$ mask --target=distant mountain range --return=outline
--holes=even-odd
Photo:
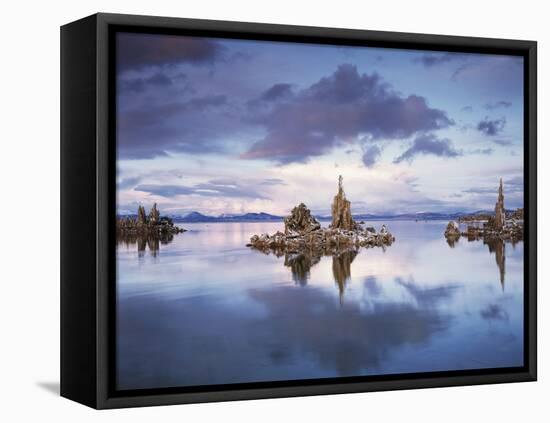
[[[206,215],[199,212],[194,211],[184,215],[174,215],[170,216],[174,222],[187,223],[220,222],[240,222],[273,221],[282,221],[285,217],[270,214],[262,212],[258,213],[232,214],[224,214],[217,216]],[[353,215],[354,219],[358,221],[381,220],[451,220],[456,219],[462,216],[485,213],[491,214],[492,211],[481,210],[473,212],[459,212],[449,213],[427,212],[408,213],[396,214],[359,214]],[[317,219],[323,221],[331,220],[331,216],[323,216],[315,215]]]
[[[230,214],[224,214],[217,216],[213,216],[205,215],[195,211],[194,211],[184,216],[171,216],[175,222],[191,223],[196,222],[243,222],[266,221],[281,221],[283,217],[261,212],[261,213]]]

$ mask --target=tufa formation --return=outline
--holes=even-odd
[[[503,230],[505,223],[505,215],[504,202],[503,187],[502,178],[500,178],[500,182],[499,186],[497,203],[495,205],[495,210],[494,229],[499,230]]]
[[[505,241],[517,242],[523,239],[524,228],[523,221],[524,209],[519,209],[511,213],[507,217],[504,202],[504,193],[502,177],[499,184],[497,200],[494,215],[474,215],[465,217],[459,221],[468,223],[465,231],[461,231],[458,224],[454,221],[450,221],[447,226],[444,233],[448,243],[452,246],[456,243],[461,236],[467,237],[469,241],[481,239],[485,241],[493,239],[499,239]]]
[[[288,236],[303,234],[320,229],[321,225],[311,214],[309,210],[304,203],[300,203],[298,206],[294,207],[290,215],[284,219],[285,229],[285,235]]]
[[[353,220],[351,213],[351,203],[346,199],[343,189],[342,179],[340,175],[338,192],[334,199],[332,207],[332,222],[329,228],[322,228],[320,223],[311,213],[306,205],[302,203],[292,209],[291,214],[284,219],[285,228],[284,233],[279,231],[272,235],[264,234],[251,236],[248,246],[266,253],[273,252],[278,255],[293,253],[301,253],[306,251],[315,252],[317,256],[338,254],[344,251],[356,251],[361,247],[390,246],[395,239],[383,224],[378,233],[373,227],[364,228]]]
[[[161,217],[155,202],[148,216],[147,215],[144,207],[139,205],[136,217],[118,217],[116,223],[117,236],[121,237],[136,236],[159,237],[185,232],[185,229],[175,226],[171,218],[167,217]]]
[[[333,201],[332,208],[332,222],[330,226],[332,228],[336,228],[351,231],[356,230],[358,227],[352,217],[351,210],[351,203],[346,199],[343,187],[343,179],[340,174],[338,185],[338,192]]]

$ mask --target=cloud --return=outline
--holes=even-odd
[[[227,103],[227,98],[223,95],[211,95],[157,105],[147,103],[139,107],[120,112],[117,122],[117,141],[119,157],[123,159],[142,159],[168,155],[168,152],[176,152],[181,151],[193,153],[210,152],[216,149],[215,142],[220,135],[226,132],[231,120],[222,112]],[[214,126],[210,120],[216,121]]]
[[[125,178],[117,182],[117,189],[122,190],[126,189],[131,188],[138,184],[141,179],[142,178],[136,177],[131,177],[129,178]]]
[[[225,180],[212,180],[208,182],[196,184],[192,186],[176,185],[144,184],[136,186],[134,190],[143,192],[168,198],[175,197],[181,195],[194,195],[210,197],[250,198],[257,199],[269,199],[250,187],[244,187],[236,182]]]
[[[373,145],[366,148],[362,157],[362,160],[365,166],[369,168],[373,166],[379,158],[381,153],[380,149],[377,145]]]
[[[474,67],[474,65],[470,63],[467,63],[460,65],[453,73],[451,76],[451,80],[453,81],[457,81],[460,76],[473,67]]]
[[[378,279],[374,276],[370,276],[366,277],[363,283],[364,288],[370,297],[379,297],[383,290],[381,284],[376,280]]]
[[[265,338],[269,345],[279,345],[290,354],[301,354],[309,357],[325,369],[335,369],[340,376],[349,376],[361,374],[366,369],[377,368],[385,362],[389,352],[401,346],[427,342],[433,335],[448,328],[451,322],[450,317],[433,308],[416,307],[410,303],[370,301],[371,307],[364,312],[357,303],[346,303],[345,307],[341,307],[329,296],[320,290],[286,287],[274,289],[250,289],[250,296],[267,310],[267,315],[259,325],[265,333]],[[293,310],[292,316],[285,318],[287,310]]]
[[[458,60],[461,60],[469,56],[467,54],[459,53],[454,53],[449,52],[445,53],[433,53],[423,54],[420,56],[413,59],[414,62],[419,63],[428,68],[444,64],[450,62]]]
[[[415,138],[411,146],[393,161],[395,164],[400,163],[405,160],[411,162],[418,154],[427,155],[433,155],[441,157],[457,157],[462,155],[462,152],[455,149],[452,145],[451,141],[447,139],[439,139],[433,134],[423,134]]]
[[[491,155],[494,151],[494,149],[492,148],[487,148],[483,149],[478,149],[470,150],[469,152],[470,154],[481,155]]]
[[[503,130],[506,123],[506,118],[502,117],[503,118],[490,120],[491,119],[486,118],[482,121],[479,122],[477,126],[477,130],[488,136],[494,136],[500,134]]]
[[[224,49],[220,44],[213,40],[205,38],[182,36],[159,35],[128,33],[118,33],[117,38],[117,67],[119,71],[138,70],[149,67],[158,67],[183,63],[198,65],[211,64],[218,60],[222,59]]]
[[[479,187],[477,188],[469,188],[462,191],[463,193],[478,194],[496,194],[497,192],[497,188],[493,187]]]
[[[194,193],[193,188],[177,185],[167,185],[145,184],[135,186],[134,190],[139,191],[146,192],[150,194],[157,195],[165,197],[174,197],[180,195],[189,195]]]
[[[493,103],[488,103],[484,105],[485,109],[489,110],[493,110],[501,108],[508,108],[512,106],[512,103],[510,102],[501,100]]]
[[[233,197],[244,198],[267,199],[264,195],[258,193],[254,190],[242,186],[235,182],[230,182],[221,180],[217,181],[214,180],[207,183],[198,184],[194,186],[195,193],[201,195],[210,196]]]
[[[290,97],[292,94],[292,85],[285,83],[279,83],[272,85],[268,90],[264,91],[260,97],[261,100],[266,101],[275,101],[281,99]]]
[[[406,282],[402,278],[398,277],[395,280],[396,283],[406,289],[409,294],[413,297],[418,304],[424,308],[432,308],[437,306],[442,301],[447,300],[453,296],[457,290],[461,288],[461,286],[457,284],[441,285],[441,286],[425,288],[421,287],[412,279]]]
[[[471,106],[465,106],[461,108],[461,111],[467,112],[471,112],[473,111],[473,107]]]
[[[517,176],[509,178],[503,180],[503,186],[505,195],[515,193],[523,193],[524,181],[522,176]],[[490,186],[472,187],[461,191],[465,193],[476,194],[491,194],[496,195],[498,191],[498,181],[496,178],[494,184]]]
[[[501,139],[492,139],[492,143],[493,142],[499,145],[504,146],[508,146],[512,144],[512,142],[511,140]]]
[[[259,184],[264,185],[287,185],[287,184],[284,180],[277,178],[266,178]]]
[[[503,180],[503,184],[511,186],[521,186],[523,189],[524,184],[524,180],[523,176],[516,176],[511,178]]]
[[[145,91],[146,87],[149,86],[156,88],[163,87],[168,87],[172,85],[172,79],[164,74],[160,72],[158,72],[147,78],[140,78],[122,79],[117,82],[117,92],[122,93],[130,92],[139,93]]]
[[[454,124],[444,111],[429,107],[425,98],[417,95],[402,96],[396,92],[377,74],[359,74],[356,66],[345,64],[339,66],[335,72],[294,95],[287,101],[275,104],[267,111],[257,115],[250,121],[265,128],[267,132],[264,138],[253,144],[248,151],[240,156],[244,159],[269,159],[280,163],[305,162],[309,157],[321,155],[338,145],[357,141],[359,136],[373,140],[380,139],[404,139],[420,131],[426,131],[449,127]]]
[[[411,302],[368,300],[368,307],[361,307],[360,303],[349,301],[342,308],[331,294],[322,289],[274,284],[273,287],[248,289],[246,299],[259,308],[260,312],[250,312],[251,308],[243,308],[240,302],[218,301],[213,308],[211,297],[204,295],[187,296],[176,295],[168,301],[162,293],[154,295],[122,295],[117,305],[120,316],[118,328],[122,341],[116,355],[121,358],[117,375],[121,389],[130,389],[186,385],[190,386],[270,380],[304,379],[325,376],[354,376],[365,374],[387,373],[393,362],[387,358],[414,345],[425,345],[452,326],[453,321],[448,313],[432,308],[424,309]],[[220,258],[241,264],[236,255],[227,252]],[[169,349],[159,340],[171,340]],[[418,370],[412,365],[408,371]]]

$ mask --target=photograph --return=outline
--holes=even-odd
[[[274,382],[340,380],[439,374],[464,371],[510,371],[526,367],[524,211],[526,180],[526,58],[519,54],[453,51],[177,34],[120,28],[114,35],[114,127],[116,150],[116,208],[110,216],[115,230],[114,387],[118,392]]]
[[[438,0],[318,3],[287,0],[268,2],[202,0],[198,2],[126,0],[31,2],[25,0],[4,6],[3,137],[1,160],[3,242],[2,247],[2,391],[5,403],[0,412],[0,422],[111,422],[324,423],[372,421],[414,423],[538,423],[547,414],[550,368],[542,362],[550,346],[545,324],[550,318],[550,292],[545,295],[550,249],[550,196],[544,187],[550,176],[547,113],[550,109],[550,33],[543,2],[531,0],[513,3],[467,0],[443,8]]]

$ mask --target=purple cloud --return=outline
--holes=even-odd
[[[491,141],[501,146],[508,146],[512,144],[512,142],[511,140],[501,139],[494,139]]]
[[[261,94],[260,100],[267,101],[275,101],[280,99],[289,98],[292,94],[292,85],[285,83],[277,83]]]
[[[369,168],[373,166],[376,163],[380,156],[381,152],[380,148],[376,145],[373,145],[366,148],[362,157],[362,160],[365,166]]]
[[[433,53],[423,54],[420,56],[415,58],[414,62],[420,63],[428,68],[454,61],[466,58],[469,55],[462,53],[457,53],[447,52],[445,53]]]
[[[522,176],[513,176],[503,180],[503,184],[504,190],[506,194],[518,193],[522,194],[524,187],[524,180]],[[497,180],[492,186],[486,186],[474,187],[463,190],[462,192],[466,193],[475,194],[496,194],[498,189]]]
[[[372,139],[404,139],[418,132],[445,128],[454,124],[444,111],[429,107],[425,98],[417,95],[403,96],[396,92],[377,74],[360,74],[355,66],[346,64],[339,66],[335,72],[294,95],[289,100],[275,104],[266,112],[260,113],[250,121],[264,127],[267,132],[264,138],[253,144],[248,151],[240,156],[245,159],[269,159],[280,163],[303,162],[313,156],[321,155],[338,145],[356,141],[360,135]]]
[[[149,86],[155,88],[163,87],[167,87],[172,85],[172,79],[164,74],[159,72],[147,78],[142,78],[122,79],[117,82],[118,86],[118,92],[121,93],[129,92],[140,93],[144,91]]]
[[[494,136],[500,134],[504,128],[507,119],[503,118],[491,120],[487,118],[479,122],[477,126],[477,130],[489,136]]]
[[[138,184],[140,182],[141,178],[137,177],[128,177],[130,178],[125,178],[117,182],[117,189],[121,189],[122,190],[131,188]]]
[[[119,71],[136,70],[148,67],[153,67],[186,63],[197,65],[211,64],[218,60],[222,59],[224,49],[220,44],[213,40],[205,38],[131,33],[119,33],[117,39],[117,66]]]
[[[180,195],[189,195],[194,193],[193,189],[189,187],[177,185],[168,185],[146,184],[135,186],[134,190],[144,192],[155,195],[163,196],[168,198]]]
[[[225,131],[229,124],[228,119],[223,113],[227,100],[226,96],[220,95],[209,96],[192,98],[186,101],[174,102],[158,105],[145,104],[140,107],[121,112],[117,121],[117,140],[119,157],[125,159],[135,159],[152,158],[156,156],[166,156],[169,151],[202,152],[214,151],[216,147],[214,140]],[[211,120],[215,121],[217,125],[212,125]],[[208,112],[208,117],[204,116]]]
[[[238,198],[269,199],[263,195],[259,194],[255,189],[249,187],[245,187],[235,181],[223,180],[212,180],[208,182],[196,184],[192,186],[176,185],[144,184],[135,187],[134,190],[161,196],[168,198],[183,195],[194,195],[210,197],[227,197]]]
[[[483,149],[476,149],[469,151],[470,154],[483,155],[491,155],[494,151],[494,149],[492,148],[485,148]]]
[[[433,134],[422,134],[415,138],[411,146],[393,161],[395,163],[400,163],[405,160],[410,162],[418,155],[433,155],[441,157],[457,157],[462,155],[463,153],[455,149],[449,139],[439,139]]]
[[[512,106],[512,103],[510,102],[501,100],[493,103],[488,103],[484,105],[485,109],[489,110],[493,110],[501,108],[508,108]]]
[[[265,178],[261,183],[261,185],[267,185],[271,186],[276,185],[287,185],[285,181],[281,179],[277,178]]]

